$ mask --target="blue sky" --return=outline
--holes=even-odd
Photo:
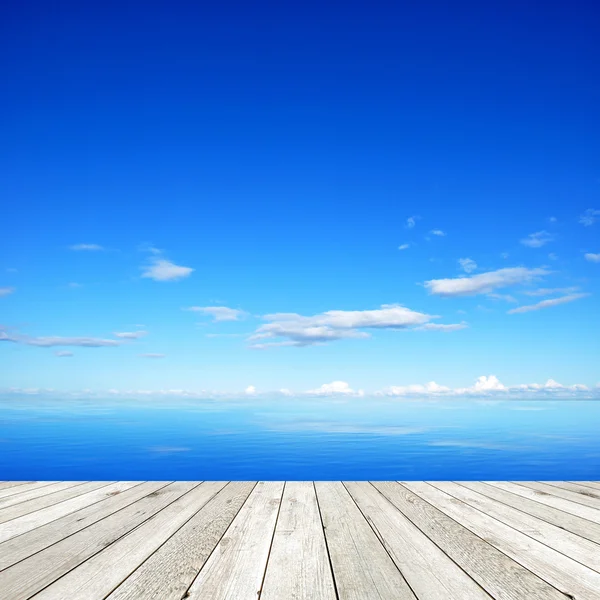
[[[144,3],[90,5],[26,3],[11,6],[0,28],[4,91],[0,99],[2,210],[0,249],[0,388],[146,392],[184,389],[187,393],[265,393],[285,389],[294,393],[419,395],[499,392],[592,394],[599,381],[600,321],[600,142],[597,11],[592,3],[548,3],[524,6],[513,3],[423,3],[418,6],[356,3],[333,5]]]

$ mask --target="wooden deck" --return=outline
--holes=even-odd
[[[102,600],[150,599],[165,600],[293,600],[453,600],[600,600],[600,482],[147,482],[0,482],[0,597],[4,600]]]

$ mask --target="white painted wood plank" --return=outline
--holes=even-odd
[[[156,552],[108,596],[106,600],[181,600],[194,579],[227,529],[257,482],[230,482]]]
[[[37,516],[39,520],[28,524],[32,527],[25,532],[11,539],[0,544],[0,571],[46,548],[104,518],[132,504],[138,500],[166,486],[168,482],[119,482],[100,491],[93,492],[88,495],[101,494],[96,497],[96,502],[82,508],[76,509],[72,512],[59,518],[54,518],[56,514],[42,514],[49,510],[55,511],[56,507],[42,511],[35,515],[28,515],[29,519]]]
[[[342,483],[338,481],[324,482],[318,480],[315,484],[317,494],[317,498],[325,531],[325,535],[337,590],[340,598],[347,600],[418,600],[395,564],[390,557],[367,521]]]
[[[43,509],[57,505],[65,501],[76,497],[96,489],[104,487],[115,482],[96,482],[92,481],[60,489],[52,493],[31,499],[11,506],[0,511],[0,524]]]
[[[379,492],[370,482],[344,482],[344,484],[419,600],[488,600],[492,597],[483,589]]]
[[[558,509],[591,521],[600,525],[600,511],[566,499],[530,488],[526,486],[520,485],[520,482],[496,481],[490,481],[485,483],[513,493],[518,495]]]
[[[92,556],[103,550],[199,484],[195,482],[175,482],[148,495],[137,502],[81,531],[10,567],[0,573],[0,589],[10,600],[25,600],[60,578]]]
[[[597,499],[560,487],[536,481],[519,481],[518,484],[536,491],[542,494],[547,494],[568,500],[591,508],[596,510],[598,518],[600,518],[600,504]]]
[[[58,492],[71,488],[77,487],[85,483],[84,481],[63,481],[39,488],[30,490],[24,493],[12,495],[11,496],[0,499],[0,522],[3,522],[3,515],[5,510],[20,504],[48,496],[53,496]]]
[[[264,481],[257,483],[246,502],[212,553],[192,585],[188,591],[188,600],[256,600],[262,583],[285,482]]]
[[[42,488],[49,485],[60,483],[62,483],[58,481],[37,481],[33,482],[26,482],[21,485],[7,488],[0,490],[0,500],[11,496],[25,493],[35,489]]]
[[[534,516],[567,531],[571,532],[600,545],[600,524],[594,523],[588,520],[536,501],[513,493],[503,489],[481,482],[460,481],[456,482],[462,486],[530,515]]]
[[[583,564],[596,571],[600,571],[600,545],[532,516],[498,502],[453,482],[431,482],[432,485],[457,499],[510,526],[540,542]]]
[[[404,483],[437,508],[460,522],[466,527],[502,552],[534,573],[564,594],[573,596],[577,599],[600,600],[600,574],[547,546],[452,497],[432,485],[423,482]],[[555,592],[548,592],[547,598],[557,597]]]
[[[336,600],[335,589],[313,481],[290,481],[286,483],[265,576],[260,596],[261,600],[279,600],[283,598],[291,600]]]
[[[35,596],[36,600],[102,600],[109,594],[204,506],[212,498],[226,486],[227,482],[210,481],[202,483],[176,500],[129,533],[118,540],[102,551],[87,560]]]

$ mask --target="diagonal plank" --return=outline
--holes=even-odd
[[[525,513],[536,517],[567,531],[571,532],[596,543],[600,544],[600,524],[594,523],[588,520],[536,501],[482,482],[460,481],[460,485]]]
[[[0,482],[0,490],[4,490],[6,489],[15,487],[26,484],[36,483],[38,482],[30,481],[2,481],[4,482]]]
[[[591,508],[597,511],[598,518],[600,518],[600,503],[597,498],[591,497],[560,487],[541,482],[533,481],[519,481],[518,484],[525,487],[532,489],[542,494],[548,494],[574,502]]]
[[[292,598],[296,600],[337,600],[313,481],[291,481],[286,483],[260,597],[261,600],[279,600],[283,598]]]
[[[592,488],[598,490],[600,490],[600,482],[596,481],[573,481],[568,483],[575,483],[585,487]]]
[[[521,482],[503,482],[491,481],[486,483],[490,485],[536,501],[543,504],[557,508],[571,514],[575,515],[593,522],[600,525],[600,512],[598,510],[549,493],[542,490],[535,490],[527,486],[521,485]]]
[[[7,488],[0,490],[0,502],[2,502],[2,499],[15,495],[16,496],[20,494],[26,493],[30,491],[48,486],[53,484],[62,483],[58,481],[37,481],[35,482],[26,482],[21,485],[16,486]]]
[[[418,600],[397,567],[341,482],[323,482],[317,481],[315,486],[336,586],[339,596],[345,600]]]
[[[102,600],[111,592],[206,504],[212,498],[226,486],[227,482],[210,481],[202,483],[173,502],[135,529],[80,565],[35,596],[36,600]]]
[[[600,490],[596,491],[588,487],[571,482],[561,481],[562,482],[554,481],[545,482],[541,481],[537,483],[557,488],[574,493],[573,501],[578,497],[577,501],[581,502],[581,496],[583,496],[587,499],[590,499],[591,504],[586,503],[586,505],[592,506],[600,509]]]
[[[28,500],[0,510],[0,524],[63,502],[81,495],[87,492],[104,487],[114,482],[99,482],[91,481],[93,482],[80,483],[74,486],[70,486],[42,496]]]
[[[506,524],[573,559],[594,570],[600,571],[600,546],[590,541],[542,520],[505,505],[452,482],[431,482],[432,485],[457,499]]]
[[[539,600],[564,599],[563,595],[538,577],[467,528],[456,515],[450,515],[433,506],[418,494],[419,485],[427,485],[422,482],[410,482],[399,484],[395,482],[374,482],[374,486],[419,529],[475,580],[483,588],[494,598],[524,598]]]
[[[461,502],[426,482],[412,482],[404,484],[437,508],[451,517],[460,521],[462,525],[532,572],[549,584],[547,595],[540,598],[571,597],[588,600],[600,600],[600,574],[549,547]]]
[[[263,481],[258,483],[216,547],[188,591],[186,597],[190,600],[256,600],[261,587],[285,482]]]
[[[55,494],[67,489],[77,487],[85,483],[84,481],[63,481],[39,488],[20,494],[11,495],[11,496],[0,499],[0,519],[7,508],[13,507],[23,503],[49,496],[53,498]]]
[[[256,482],[231,482],[211,500],[162,546],[108,596],[106,600],[179,600],[184,597],[187,590],[254,487]]]
[[[59,517],[55,513],[57,506],[26,517],[31,519],[37,517],[39,521],[28,524],[30,528],[25,532],[11,539],[0,544],[0,571],[48,547],[102,519],[128,506],[167,485],[167,482],[120,482],[106,488],[87,494],[86,506]],[[81,496],[77,501],[83,501],[85,496]],[[53,510],[52,514],[46,513]]]
[[[106,548],[198,485],[198,482],[175,482],[150,494],[134,504],[10,567],[0,573],[0,588],[8,599],[15,600],[23,600],[42,590],[89,558]]]
[[[419,600],[490,600],[491,596],[485,591],[393,505],[369,482],[343,482],[349,492],[401,572]]]

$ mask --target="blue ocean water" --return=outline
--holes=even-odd
[[[0,398],[0,480],[257,480],[261,479],[294,480],[600,480],[600,401],[586,401],[433,399],[416,401],[364,398],[346,400],[291,398],[272,400],[243,399],[191,400],[41,399],[35,397],[22,399]]]

